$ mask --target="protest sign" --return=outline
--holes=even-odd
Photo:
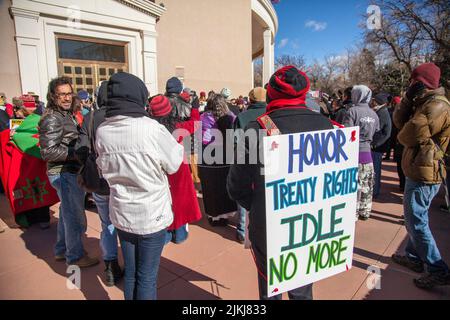
[[[353,251],[358,179],[359,127],[270,136],[264,138],[264,146],[267,240],[267,271],[268,295],[271,296],[297,288],[337,274],[351,268]]]

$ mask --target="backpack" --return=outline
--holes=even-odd
[[[87,193],[96,193],[100,195],[109,195],[110,192],[108,183],[101,175],[97,166],[96,161],[98,156],[95,150],[94,145],[95,141],[94,128],[94,119],[95,111],[91,111],[91,115],[88,127],[89,147],[89,153],[87,158],[84,164],[80,169],[77,176],[77,181],[80,187],[84,189]]]

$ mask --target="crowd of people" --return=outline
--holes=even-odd
[[[105,283],[111,287],[124,277],[124,299],[156,299],[159,264],[164,246],[170,242],[180,244],[188,238],[190,224],[200,220],[202,216],[197,198],[202,198],[207,219],[212,227],[228,226],[232,216],[237,214],[236,239],[239,243],[250,242],[258,273],[259,297],[268,300],[266,271],[267,261],[265,191],[262,159],[250,164],[250,150],[262,148],[260,136],[253,147],[239,136],[228,136],[227,130],[269,130],[276,128],[282,134],[332,129],[335,124],[360,128],[357,220],[370,219],[372,200],[382,194],[381,167],[383,156],[389,160],[393,148],[400,181],[399,187],[404,193],[404,219],[409,238],[405,254],[392,256],[393,261],[417,272],[428,272],[414,281],[417,286],[424,289],[450,284],[449,269],[441,257],[428,225],[428,211],[433,198],[446,178],[445,166],[450,138],[450,107],[443,88],[439,87],[440,69],[428,62],[415,69],[405,96],[401,98],[382,92],[374,93],[365,85],[355,85],[330,96],[321,93],[319,113],[310,109],[306,98],[310,88],[309,78],[304,72],[289,65],[276,71],[265,86],[252,89],[246,97],[232,98],[232,91],[225,87],[219,92],[200,92],[199,96],[175,77],[167,81],[164,94],[150,95],[142,79],[121,71],[100,84],[92,97],[85,91],[74,92],[69,78],[59,77],[49,83],[46,108],[35,96],[35,112],[42,115],[39,124],[39,140],[42,159],[47,162],[47,175],[60,200],[57,236],[54,252],[56,260],[81,267],[92,267],[101,261],[84,250],[83,241],[87,226],[85,208],[91,201],[96,205],[102,227],[100,245],[105,266]],[[1,130],[7,129],[11,117],[25,117],[29,111],[16,98],[12,108],[3,93],[0,102]],[[238,157],[226,145],[245,143],[244,162],[203,161],[202,155],[208,153],[212,159],[226,159]],[[312,284],[288,292],[291,299],[312,299]],[[118,241],[124,258],[123,268],[118,261]],[[266,116],[267,127],[257,120]],[[270,299],[282,299],[280,294]],[[49,215],[42,222],[48,224]],[[199,133],[201,138],[197,140],[194,136]]]

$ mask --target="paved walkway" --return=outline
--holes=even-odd
[[[402,267],[393,264],[389,257],[397,251],[401,251],[405,244],[406,231],[401,220],[402,212],[402,196],[397,187],[397,177],[394,163],[388,162],[384,164],[382,195],[374,204],[371,220],[357,222],[353,267],[349,271],[321,281],[314,285],[314,299],[370,299],[427,299],[450,300],[450,286],[438,288],[431,291],[424,291],[415,287],[412,281],[417,275]],[[258,298],[256,269],[250,252],[235,241],[235,230],[233,226],[212,228],[204,219],[198,223],[191,225],[189,239],[181,245],[170,244],[163,250],[158,286],[158,299],[167,299],[212,300],[217,299],[234,300]],[[64,263],[54,261],[52,250],[56,238],[57,206],[52,207],[53,215],[50,229],[41,231],[37,225],[25,230],[17,228],[14,222],[5,197],[0,195],[0,228],[6,225],[6,231],[0,234],[0,299],[123,299],[123,288],[121,283],[118,287],[107,288],[102,282],[103,272],[103,265],[82,270],[81,290],[67,290],[66,285],[66,267]],[[431,226],[442,255],[446,261],[450,263],[450,215],[438,211],[443,198],[441,193],[433,203],[430,215]],[[100,223],[96,213],[89,211],[87,236],[85,242],[87,251],[93,255],[100,255],[99,241]],[[373,280],[367,271],[368,266],[380,267],[381,271],[381,289],[371,289]]]

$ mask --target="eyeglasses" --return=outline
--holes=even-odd
[[[59,98],[73,97],[75,95],[71,92],[69,93],[56,93],[56,96]]]

